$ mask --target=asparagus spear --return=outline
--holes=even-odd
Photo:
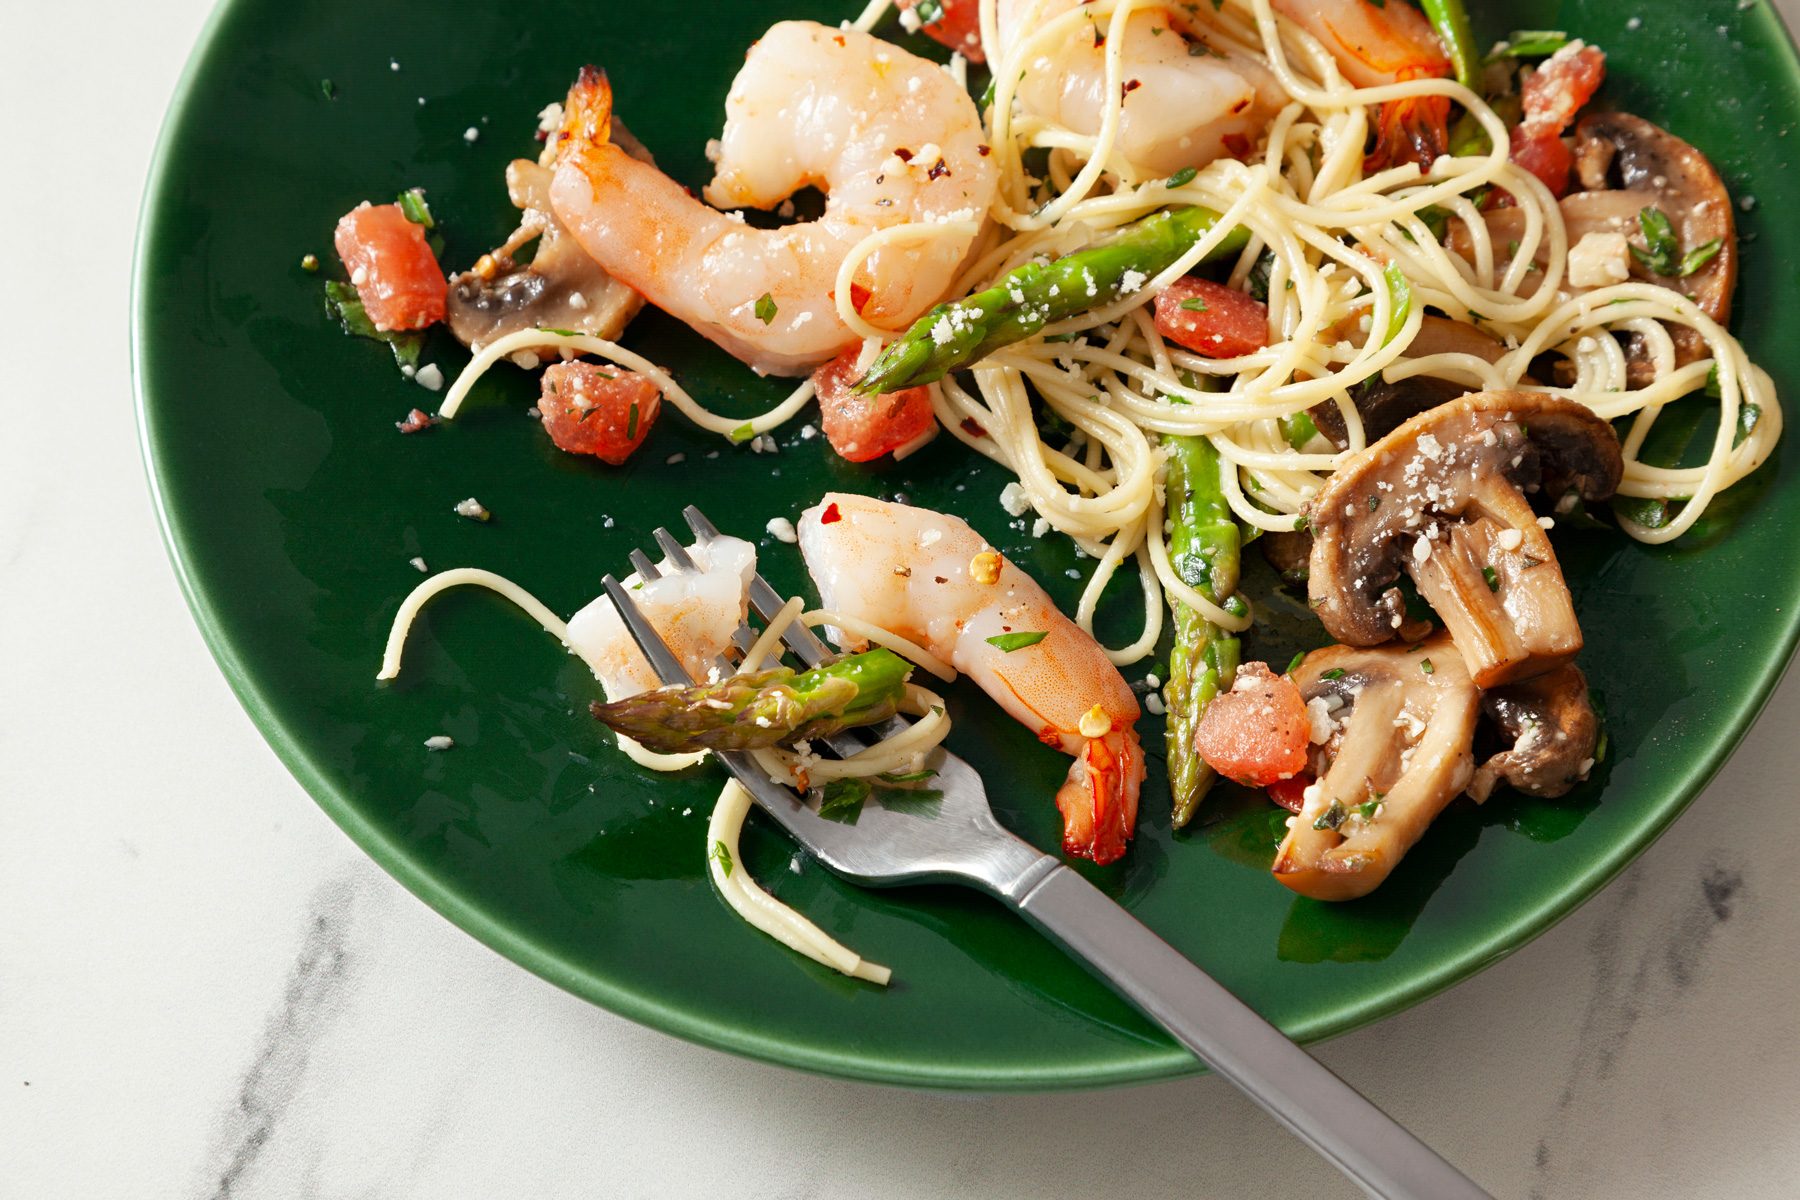
[[[896,711],[913,666],[887,649],[879,648],[797,674],[786,666],[737,675],[713,683],[664,687],[609,703],[591,705],[592,715],[615,731],[663,754],[703,750],[747,750],[786,744],[884,720]]]
[[[1047,263],[1029,263],[1010,272],[994,288],[931,309],[881,354],[853,390],[862,394],[885,393],[935,381],[1005,346],[1025,340],[1050,325],[1128,295],[1183,255],[1220,220],[1218,212],[1196,206],[1156,214],[1128,226],[1110,241]],[[1240,252],[1249,237],[1244,228],[1234,228],[1208,257],[1214,259]]]
[[[1451,58],[1457,80],[1465,87],[1479,91],[1479,57],[1476,52],[1469,18],[1462,0],[1421,0],[1423,9]]]
[[[1211,442],[1204,437],[1167,435],[1161,440],[1166,452],[1167,515],[1172,524],[1169,540],[1171,564],[1182,580],[1217,602],[1235,592],[1238,580],[1241,534],[1221,490],[1219,457]],[[1174,639],[1167,685],[1167,760],[1173,807],[1172,825],[1177,829],[1189,823],[1215,775],[1194,750],[1194,733],[1207,703],[1236,675],[1239,641],[1186,605],[1172,600]]]

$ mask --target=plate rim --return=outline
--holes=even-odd
[[[171,92],[146,172],[134,237],[128,309],[130,372],[138,443],[156,521],[181,593],[215,663],[255,728],[303,790],[363,853],[419,900],[484,946],[553,985],[631,1021],[691,1042],[751,1059],[833,1077],[916,1088],[1018,1092],[1073,1090],[1140,1084],[1205,1073],[1206,1067],[1171,1040],[1165,1051],[1130,1064],[1065,1064],[994,1071],[821,1049],[815,1045],[759,1035],[751,1028],[696,1016],[573,964],[421,866],[361,814],[354,798],[336,787],[305,745],[276,718],[254,673],[241,659],[211,597],[215,587],[192,572],[185,556],[188,536],[166,501],[147,378],[152,351],[144,322],[149,305],[151,242],[168,203],[171,146],[190,115],[199,79],[216,57],[217,40],[248,0],[223,0],[208,15]],[[1676,770],[1675,800],[1564,882],[1544,904],[1505,926],[1480,948],[1450,956],[1336,1015],[1303,1021],[1283,1031],[1303,1045],[1329,1039],[1398,1014],[1478,974],[1555,927],[1602,890],[1670,828],[1704,790],[1747,737],[1791,665],[1800,637],[1800,608],[1796,608],[1773,652],[1765,656],[1749,686],[1721,714],[1726,733]],[[1792,32],[1771,5],[1763,3],[1743,16],[1756,23],[1795,97],[1800,97],[1800,56]]]

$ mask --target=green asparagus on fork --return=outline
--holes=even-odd
[[[1029,263],[1008,273],[993,288],[931,309],[877,358],[854,390],[862,394],[886,393],[935,381],[1003,347],[1028,339],[1050,325],[1130,295],[1192,248],[1221,218],[1214,210],[1198,206],[1161,212],[1127,226],[1111,240],[1047,263]],[[1249,239],[1246,229],[1232,228],[1207,257],[1209,261],[1239,253]]]
[[[685,686],[667,686],[609,703],[591,705],[592,715],[612,729],[661,754],[702,750],[748,750],[784,745],[882,721],[896,713],[913,666],[888,649],[876,648],[798,674],[786,666],[736,675],[715,682]]]
[[[1161,439],[1166,455],[1165,487],[1171,565],[1178,577],[1217,604],[1236,592],[1240,565],[1241,533],[1222,492],[1218,451],[1206,437],[1169,435]],[[1187,605],[1172,599],[1174,641],[1166,690],[1167,711],[1166,726],[1167,765],[1173,806],[1172,827],[1181,828],[1190,821],[1216,775],[1195,751],[1194,734],[1207,703],[1236,676],[1239,640]]]

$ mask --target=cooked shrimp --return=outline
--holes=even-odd
[[[826,609],[876,624],[919,644],[965,673],[1043,742],[1077,758],[1056,798],[1065,820],[1065,850],[1103,864],[1120,858],[1134,829],[1139,787],[1145,772],[1135,724],[1140,711],[1133,692],[1097,642],[1060,611],[1037,583],[995,551],[963,520],[937,512],[836,492],[805,513],[798,525],[799,543]],[[1005,650],[1005,635],[1042,634],[1035,643]]]
[[[1119,49],[1124,100],[1114,145],[1121,158],[1144,175],[1167,175],[1187,166],[1200,166],[1223,156],[1243,157],[1260,129],[1286,99],[1273,75],[1261,64],[1210,34],[1194,14],[1146,7],[1129,15]],[[1089,21],[1072,31],[1073,47],[1040,45],[1027,52],[1016,94],[1026,111],[1084,136],[1097,136],[1110,95],[1106,83],[1104,28]],[[1079,6],[1081,0],[1000,0],[996,14],[999,42],[1009,52],[1051,19]]]
[[[1424,14],[1407,3],[1380,4],[1367,0],[1270,0],[1271,7],[1317,39],[1334,58],[1345,79],[1357,87],[1374,87],[1413,79],[1445,77],[1452,73],[1452,63]],[[1379,107],[1374,146],[1365,160],[1365,171],[1371,172],[1402,162],[1417,162],[1423,169],[1447,151],[1449,99],[1440,95],[1389,101]]]
[[[946,293],[997,193],[997,171],[986,156],[981,123],[970,98],[942,68],[866,34],[797,21],[777,23],[753,46],[727,97],[727,118],[707,200],[715,205],[772,208],[806,185],[827,191],[826,210],[819,220],[760,231],[693,198],[682,186],[610,142],[611,96],[604,74],[586,68],[569,95],[552,197],[555,214],[602,267],[757,370],[777,374],[803,374],[860,341],[839,315],[836,293],[841,268],[854,248],[871,235],[903,225],[943,226],[895,235],[864,258],[850,277],[850,303],[865,321],[884,329],[902,329]]]
[[[667,560],[658,565],[666,572],[658,579],[646,582],[634,573],[621,582],[632,591],[636,603],[694,678],[704,680],[746,614],[748,587],[756,568],[756,550],[750,543],[735,538],[721,537],[688,549],[699,570],[672,573]],[[594,671],[610,701],[658,688],[660,681],[628,631],[611,600],[603,594],[573,615],[567,625],[567,645]]]

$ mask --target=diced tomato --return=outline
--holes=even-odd
[[[1162,336],[1194,352],[1213,358],[1234,358],[1262,348],[1268,344],[1268,311],[1265,305],[1245,294],[1207,280],[1186,276],[1175,281],[1155,298],[1155,326]]]
[[[1595,46],[1584,46],[1572,51],[1566,48],[1543,62],[1522,87],[1522,121],[1511,133],[1511,156],[1514,162],[1543,181],[1555,197],[1567,192],[1573,162],[1571,153],[1560,137],[1604,81],[1605,54]]]
[[[899,0],[901,9],[915,10],[923,4],[927,10],[935,6],[940,14],[936,19],[923,25],[922,31],[938,42],[960,53],[972,63],[985,63],[985,55],[980,39],[978,0]]]
[[[584,361],[571,361],[550,366],[543,374],[538,408],[545,428],[557,448],[571,453],[592,455],[612,465],[621,465],[644,442],[660,411],[661,395],[655,383],[642,374]]]
[[[1568,191],[1573,163],[1573,154],[1557,133],[1534,139],[1523,125],[1512,129],[1510,157],[1514,163],[1542,181],[1554,197],[1560,198]]]
[[[818,368],[812,377],[821,413],[823,432],[834,450],[849,462],[866,462],[891,452],[923,436],[935,423],[927,388],[916,387],[879,395],[860,395],[851,390],[859,375],[857,364],[859,349],[852,349]]]
[[[1241,665],[1231,690],[1215,696],[1205,709],[1195,735],[1196,750],[1203,760],[1224,776],[1250,787],[1265,787],[1294,777],[1306,768],[1309,726],[1305,705],[1297,686],[1286,675],[1275,675],[1265,663],[1253,662]]]
[[[341,217],[335,232],[335,245],[371,321],[379,331],[416,330],[445,319],[448,286],[435,256],[426,242],[424,228],[407,219],[398,204],[376,206],[364,204]]]
[[[1304,791],[1315,782],[1312,775],[1301,773],[1284,780],[1279,780],[1267,786],[1266,791],[1270,799],[1279,806],[1297,814],[1304,805]]]

